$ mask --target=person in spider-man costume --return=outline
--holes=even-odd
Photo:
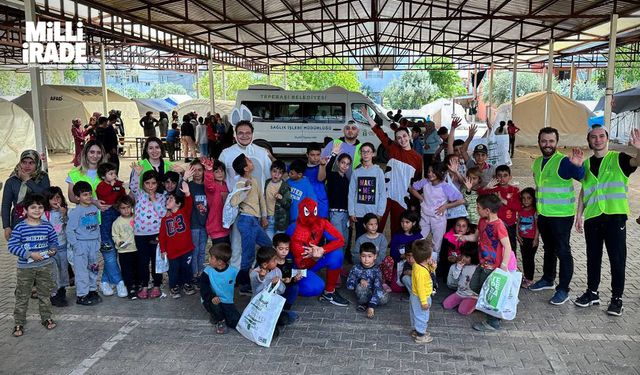
[[[319,301],[326,301],[338,306],[347,306],[350,302],[338,294],[335,289],[341,270],[343,262],[343,254],[340,248],[344,246],[344,239],[339,230],[334,227],[328,220],[318,217],[317,203],[310,198],[304,198],[299,204],[297,221],[289,226],[287,233],[291,238],[290,253],[293,257],[296,268],[307,269],[307,275],[298,282],[299,296],[319,296]],[[326,267],[326,284],[316,273]],[[318,246],[325,237],[326,243],[322,246]]]

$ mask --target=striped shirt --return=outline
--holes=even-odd
[[[53,260],[46,254],[50,249],[57,249],[58,245],[57,235],[53,227],[50,223],[43,221],[38,225],[30,225],[25,221],[16,225],[11,234],[8,244],[9,251],[18,257],[17,268],[29,268],[40,267],[52,263]],[[33,261],[30,257],[31,252],[40,252],[46,259],[37,262]]]

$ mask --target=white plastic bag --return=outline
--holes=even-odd
[[[404,287],[404,284],[402,282],[402,280],[404,265],[406,261],[404,260],[400,260],[396,265],[396,284],[401,287]]]
[[[518,300],[518,295],[522,278],[522,273],[517,271],[508,272],[498,268],[494,270],[484,282],[476,303],[476,309],[498,318],[506,320],[513,320],[516,316]]]
[[[223,213],[222,224],[225,229],[229,229],[236,219],[239,214],[239,206],[231,206],[231,198],[237,194],[241,194],[243,195],[241,200],[244,200],[247,194],[251,187],[249,186],[233,190],[227,197],[225,201],[223,209]]]
[[[161,251],[159,245],[156,247],[155,266],[155,272],[159,274],[166,272],[168,272],[169,268],[169,263],[167,258],[163,258],[161,254]]]
[[[277,322],[285,303],[285,298],[277,294],[280,281],[275,285],[271,285],[252,298],[250,302],[244,310],[238,323],[236,329],[244,337],[260,346],[269,347],[271,343]]]

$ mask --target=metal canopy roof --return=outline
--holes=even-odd
[[[440,0],[427,1],[407,0],[316,0],[182,0],[36,0],[38,17],[44,19],[84,21],[90,48],[101,42],[108,43],[108,59],[113,63],[185,70],[193,70],[210,58],[218,63],[261,72],[280,70],[285,65],[296,66],[311,58],[339,58],[338,62],[324,63],[322,69],[346,67],[367,70],[377,68],[384,70],[411,68],[420,57],[432,56],[428,67],[437,68],[442,62],[442,57],[450,59],[461,69],[494,63],[498,68],[510,68],[515,54],[525,67],[545,63],[550,38],[556,41],[556,62],[575,61],[576,66],[603,66],[602,54],[608,47],[608,22],[613,13],[619,14],[618,45],[635,44],[634,52],[640,42],[640,2],[633,0]],[[640,53],[628,53],[618,66],[633,61],[640,61]],[[8,44],[0,36],[0,46]],[[7,54],[0,48],[0,59]],[[96,48],[91,48],[91,54],[96,55]]]

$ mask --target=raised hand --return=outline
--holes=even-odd
[[[467,191],[471,191],[473,186],[473,184],[470,178],[470,177],[466,176],[464,180],[464,186],[465,186]]]
[[[204,166],[205,170],[210,171],[213,169],[213,160],[209,158],[201,157],[200,160],[202,165]]]
[[[629,144],[638,150],[640,150],[640,129],[633,129],[630,134],[630,140]]]
[[[180,191],[184,193],[185,196],[190,196],[190,191],[188,183],[184,180],[183,179],[182,184],[180,190]]]
[[[451,158],[447,166],[448,170],[452,172],[453,173],[457,173],[458,165],[458,164],[454,158]]]
[[[137,162],[133,161],[130,166],[133,171],[134,171],[136,175],[141,175],[142,171],[143,171],[143,167]]]
[[[471,124],[469,128],[469,137],[473,138],[477,132],[478,128],[476,124]]]
[[[193,176],[195,172],[195,168],[193,166],[191,167],[185,171],[183,177],[183,181],[187,181],[191,179]]]
[[[460,126],[462,122],[461,118],[456,116],[456,117],[453,118],[451,124],[451,129],[452,131],[459,127]]]
[[[572,154],[569,158],[570,162],[574,165],[579,167],[582,166],[584,159],[584,153],[581,149],[576,147],[572,149]]]
[[[334,141],[332,149],[332,154],[340,155],[342,147],[342,143],[340,142],[336,142]]]
[[[496,178],[492,178],[487,184],[485,188],[489,190],[495,188],[498,184],[498,180]]]

